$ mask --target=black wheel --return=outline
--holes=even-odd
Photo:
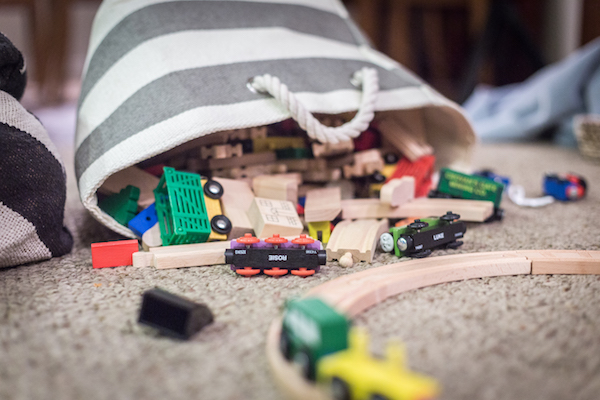
[[[455,249],[461,246],[465,242],[456,240],[456,241],[448,243],[446,246],[446,248],[453,249]]]
[[[378,171],[376,171],[371,175],[371,179],[370,179],[372,183],[383,183],[385,182],[387,178],[382,174]]]
[[[291,358],[291,354],[290,349],[291,351],[290,340],[288,335],[286,332],[282,332],[280,337],[280,341],[279,344],[280,350],[284,358],[289,361]]]
[[[429,255],[433,252],[429,249],[425,250],[422,250],[422,251],[410,254],[409,255],[410,257],[417,258],[424,258],[429,256]]]
[[[407,235],[401,235],[396,242],[396,246],[397,246],[399,251],[403,252],[409,252],[413,247],[414,242],[413,241],[412,237]]]
[[[224,192],[222,185],[216,181],[209,179],[205,184],[203,190],[205,195],[210,198],[213,199],[220,199],[222,196]]]
[[[384,163],[388,165],[397,164],[399,160],[399,158],[396,154],[392,153],[388,153],[384,155]]]
[[[230,220],[226,216],[222,215],[217,215],[212,218],[210,223],[211,229],[217,233],[222,234],[228,234],[232,229],[232,224]]]
[[[412,223],[407,225],[408,228],[418,230],[422,229],[429,226],[429,225],[427,222],[421,221],[419,218]]]
[[[315,379],[314,372],[314,368],[312,364],[311,359],[306,350],[300,350],[294,357],[294,361],[298,366],[303,377],[311,381]]]
[[[441,216],[440,219],[447,222],[452,222],[456,220],[460,219],[460,215],[456,214],[457,213],[452,213],[452,211],[448,211],[445,215]]]
[[[389,400],[389,398],[380,394],[375,394],[370,397],[370,400]]]
[[[333,377],[331,383],[331,391],[333,399],[338,400],[350,400],[350,391],[349,387],[347,383],[341,379],[337,377]]]
[[[428,195],[428,198],[442,198],[449,199],[453,197],[451,195],[439,192],[436,190],[431,190]]]

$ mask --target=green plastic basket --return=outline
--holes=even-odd
[[[200,175],[192,173],[180,172],[170,167],[163,167],[164,173],[156,189],[154,189],[155,203],[163,245],[198,243],[206,242],[211,232],[211,228],[206,209]]]

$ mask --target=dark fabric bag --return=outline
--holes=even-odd
[[[26,85],[26,69],[22,55],[4,35],[0,34],[0,147],[3,155],[0,159],[0,267],[8,267],[42,260],[68,253],[72,249],[73,239],[63,224],[66,195],[66,178],[64,166],[55,147],[41,123],[19,103]]]

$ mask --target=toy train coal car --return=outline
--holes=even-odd
[[[322,243],[303,234],[290,241],[276,234],[269,238],[261,240],[247,233],[244,237],[232,240],[230,249],[225,250],[225,262],[231,265],[231,269],[242,276],[250,276],[262,273],[272,276],[282,276],[289,272],[294,275],[306,277],[318,272],[321,266],[326,264],[326,251],[321,249]]]
[[[456,222],[460,216],[449,211],[446,214],[438,218],[428,218],[417,220],[410,224],[400,227],[394,227],[390,228],[390,232],[382,234],[380,238],[380,246],[383,251],[393,253],[399,257],[406,256],[418,258],[428,257],[431,253],[432,249],[444,246],[448,248],[456,248],[464,243],[460,240],[466,231],[466,225],[462,222]]]

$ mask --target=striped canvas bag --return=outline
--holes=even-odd
[[[106,0],[101,6],[94,21],[81,91],[77,127],[75,164],[81,199],[84,205],[98,220],[123,235],[133,237],[133,233],[99,209],[96,192],[103,182],[114,173],[196,138],[220,131],[262,126],[294,117],[310,137],[321,142],[334,142],[351,139],[367,128],[372,119],[384,114],[400,119],[417,116],[441,166],[466,161],[475,135],[459,106],[445,98],[399,64],[371,48],[339,0]],[[335,114],[356,111],[356,117],[338,128],[323,127],[311,113]]]

